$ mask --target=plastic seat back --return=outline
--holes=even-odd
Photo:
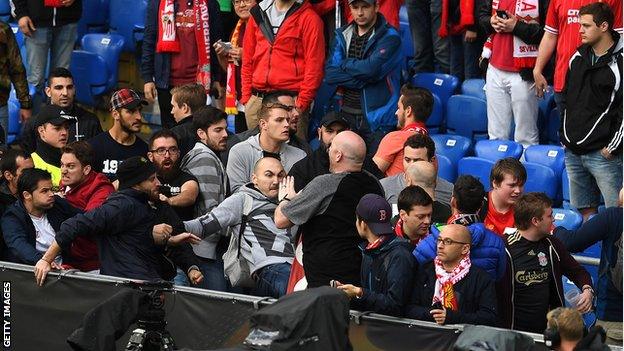
[[[486,100],[486,96],[484,88],[485,84],[485,79],[467,79],[462,83],[461,90],[461,94],[476,97],[481,99]]]
[[[490,182],[490,174],[491,170],[494,165],[493,161],[477,157],[466,157],[459,160],[457,170],[457,175],[468,174],[474,176],[480,180],[484,187],[486,192],[491,189]]]
[[[479,140],[475,146],[475,156],[495,161],[503,158],[512,157],[519,160],[522,155],[523,151],[523,146],[516,142],[508,140]]]
[[[446,123],[447,133],[452,134],[458,134],[466,137],[474,141],[487,138],[487,106],[485,101],[475,97],[463,95],[455,95],[450,97],[447,103],[446,116]]]
[[[463,136],[451,134],[436,134],[431,136],[435,144],[436,152],[437,153],[446,157],[456,166],[459,160],[467,155],[471,146],[471,140]]]
[[[526,162],[523,164],[527,173],[527,180],[524,186],[524,192],[544,192],[552,199],[556,198],[558,190],[559,182],[555,175],[554,171],[548,167],[540,164],[530,162]]]

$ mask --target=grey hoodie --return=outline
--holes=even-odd
[[[253,168],[256,162],[263,157],[263,150],[260,146],[259,141],[259,134],[248,138],[248,139],[233,146],[229,154],[227,166],[227,174],[229,178],[232,192],[237,191],[240,187],[249,182],[253,172]],[[279,152],[281,162],[286,172],[289,172],[292,166],[298,161],[304,158],[306,154],[303,150],[289,145],[283,142]]]
[[[251,273],[269,265],[281,263],[287,263],[292,264],[294,253],[291,234],[291,229],[278,229],[274,222],[274,212],[277,204],[259,191],[251,183],[241,187],[238,192],[230,196],[210,212],[198,218],[184,222],[186,230],[201,237],[223,232],[229,226],[231,235],[238,235],[244,206],[245,196],[252,197],[252,207],[248,217],[241,244],[241,254],[249,263]]]
[[[220,159],[210,148],[201,142],[197,142],[193,148],[183,157],[180,164],[180,168],[184,171],[191,174],[197,178],[199,185],[199,195],[197,199],[194,212],[196,217],[206,214],[223,201],[227,194],[227,177]],[[198,256],[205,258],[216,259],[216,247],[219,240],[219,235],[206,236],[198,245],[192,245],[194,253]]]

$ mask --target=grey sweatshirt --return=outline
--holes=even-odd
[[[222,163],[218,156],[207,146],[201,142],[197,142],[194,147],[183,158],[180,164],[180,168],[184,171],[191,174],[197,178],[199,185],[199,195],[196,202],[195,209],[195,216],[198,217],[209,212],[224,200],[227,194],[227,177]],[[194,253],[198,256],[205,258],[216,259],[216,247],[220,238],[218,234],[206,237],[197,245],[192,245]]]
[[[223,232],[225,228],[230,228],[230,235],[238,235],[242,218],[245,196],[252,197],[252,206],[243,235],[243,239],[241,243],[241,254],[249,263],[251,273],[269,265],[281,263],[287,263],[292,264],[294,253],[291,234],[291,229],[278,229],[274,222],[274,212],[277,204],[258,191],[251,183],[240,187],[238,192],[230,196],[210,212],[198,218],[184,222],[186,230],[201,237]]]
[[[248,138],[248,139],[233,146],[230,151],[227,166],[227,175],[228,175],[232,192],[236,192],[239,188],[250,181],[254,165],[259,159],[263,157],[263,150],[260,146],[259,141],[259,134]],[[287,173],[295,163],[305,157],[306,153],[300,149],[283,143],[279,152],[281,163]]]

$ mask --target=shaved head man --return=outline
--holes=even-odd
[[[334,137],[329,150],[330,173],[316,177],[299,192],[295,191],[293,177],[287,177],[280,187],[279,204],[275,212],[275,222],[278,228],[285,228],[295,225],[302,226],[303,238],[304,266],[308,287],[316,287],[329,284],[332,279],[345,284],[361,285],[359,277],[361,254],[357,244],[361,241],[355,226],[355,210],[358,203],[363,196],[370,193],[383,196],[383,190],[377,180],[367,172],[362,172],[362,166],[366,152],[364,140],[354,132],[344,131]]]
[[[412,185],[419,186],[425,190],[433,200],[433,211],[431,219],[433,223],[445,223],[452,214],[451,207],[444,203],[437,200],[435,196],[436,194],[435,190],[437,182],[437,171],[434,164],[427,161],[422,160],[420,161],[415,161],[408,166],[405,173],[407,186]]]
[[[251,181],[255,188],[258,190],[268,198],[273,199],[277,198],[280,181],[287,175],[280,161],[273,157],[264,157],[257,161],[254,167],[253,173],[251,177]]]

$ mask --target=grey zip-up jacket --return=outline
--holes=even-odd
[[[224,232],[224,229],[230,228],[229,235],[238,235],[242,217],[245,197],[252,197],[252,206],[248,216],[241,244],[241,254],[249,263],[251,273],[269,265],[283,263],[292,264],[294,253],[294,247],[292,243],[291,229],[278,229],[274,222],[274,213],[277,203],[267,197],[259,191],[250,183],[240,188],[238,192],[229,197],[210,212],[198,218],[184,222],[186,230],[201,237],[213,235]]]
[[[193,148],[183,157],[179,167],[184,171],[191,174],[197,178],[199,185],[199,194],[195,206],[195,216],[198,217],[208,213],[215,207],[224,201],[227,194],[227,176],[220,158],[207,146],[201,142],[197,142]],[[220,237],[217,234],[205,237],[199,244],[193,246],[193,250],[197,256],[212,259],[216,259],[216,247]]]
[[[263,150],[259,143],[259,134],[248,138],[248,139],[233,146],[229,154],[227,166],[227,175],[228,175],[232,192],[236,192],[240,187],[249,182],[256,162],[263,157]],[[286,172],[289,172],[293,165],[298,161],[304,158],[306,154],[303,150],[289,145],[287,143],[283,143],[280,149],[279,154],[281,162]]]

